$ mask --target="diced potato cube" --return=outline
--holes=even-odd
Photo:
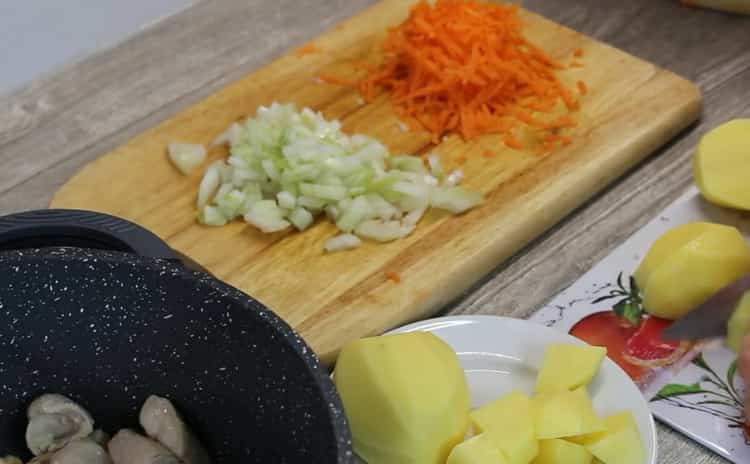
[[[494,445],[489,437],[484,434],[480,434],[454,447],[447,460],[447,464],[509,464],[503,453]]]
[[[583,387],[572,391],[566,391],[547,393],[541,393],[536,395],[533,406],[536,437],[541,440],[546,439],[561,438],[587,434],[605,430],[604,421],[595,414],[587,391]]]
[[[591,464],[593,457],[583,446],[561,439],[553,439],[549,440],[541,440],[539,448],[539,454],[533,462],[533,464]]]
[[[536,392],[552,392],[564,390],[573,390],[589,384],[596,374],[607,352],[605,347],[569,344],[552,344],[547,347],[541,369],[537,378]]]
[[[591,434],[581,437],[576,437],[570,440],[575,441],[583,446],[603,464],[643,464],[645,457],[645,452],[638,427],[631,412],[622,412],[604,418],[605,431]]]
[[[470,415],[473,428],[476,433],[484,433],[491,439],[493,444],[507,456],[509,464],[528,464],[538,453],[538,444],[534,430],[532,403],[528,395],[520,392],[512,392],[474,411]]]

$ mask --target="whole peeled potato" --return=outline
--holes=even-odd
[[[702,137],[695,154],[693,161],[693,171],[695,182],[703,196],[711,202],[721,206],[745,210],[750,210],[750,119],[737,119],[725,123],[711,130]]]
[[[677,319],[696,307],[716,292],[750,271],[750,248],[740,232],[735,227],[705,222],[697,222],[680,226],[667,232],[656,240],[634,274],[636,282],[641,290],[645,310],[653,315],[667,319]]]
[[[352,430],[354,450],[369,464],[444,464],[452,448],[463,440],[468,429],[470,404],[468,388],[463,370],[452,348],[432,333],[415,332],[360,339],[348,344],[341,350],[333,376]]]

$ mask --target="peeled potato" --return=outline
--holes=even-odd
[[[605,430],[599,433],[595,433],[582,437],[578,437],[575,441],[582,445],[594,456],[604,464],[643,464],[645,457],[645,452],[637,424],[630,412],[623,412],[606,417],[604,420]]]
[[[475,433],[482,433],[490,439],[495,447],[499,448],[508,459],[508,464],[526,464],[538,454],[538,444],[535,434],[531,400],[526,394],[519,392],[512,392],[474,411],[470,415],[471,422]]]
[[[536,437],[540,440],[569,437],[593,433],[605,430],[604,421],[595,414],[591,400],[584,387],[573,391],[561,391],[549,393],[540,393],[535,396],[533,408]]]
[[[729,321],[728,322],[728,329],[726,342],[728,346],[736,352],[739,352],[742,345],[742,340],[750,328],[750,290],[743,295]]]
[[[704,301],[714,293],[746,273],[750,272],[750,248],[741,234],[736,228],[719,224],[707,223],[693,223],[677,227],[661,236],[654,244],[634,274],[635,279],[642,292],[644,307],[650,314],[667,319],[679,318]]]
[[[606,347],[568,344],[552,344],[547,347],[536,384],[536,392],[551,392],[563,390],[573,390],[588,385],[598,371],[599,367],[607,352]]]
[[[640,288],[643,288],[653,272],[677,251],[687,245],[698,237],[711,229],[712,224],[707,222],[693,222],[672,229],[660,236],[651,246],[635,272],[634,277]]]
[[[407,333],[360,339],[347,344],[340,353],[334,375],[334,379],[345,409],[352,433],[355,452],[370,464],[444,464],[452,448],[465,437],[469,422],[470,399],[464,372],[453,349],[435,335],[424,332]]]
[[[728,122],[710,131],[701,139],[693,161],[694,178],[699,189],[706,199],[719,205],[746,210],[750,210],[750,119],[740,119]]]
[[[447,464],[510,464],[503,453],[493,445],[490,439],[485,434],[480,434],[454,447],[447,460]]]
[[[593,457],[583,446],[561,439],[552,439],[550,440],[542,440],[540,443],[540,452],[532,464],[591,464]]]

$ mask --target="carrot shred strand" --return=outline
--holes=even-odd
[[[584,96],[585,95],[588,93],[588,89],[586,83],[580,80],[578,81],[577,82],[577,86],[579,90],[580,95]]]
[[[401,277],[399,273],[394,271],[386,271],[385,274],[386,278],[391,281],[397,284],[401,282]]]
[[[309,43],[305,45],[296,49],[295,52],[296,56],[301,58],[308,55],[317,53],[321,50],[313,43]]]

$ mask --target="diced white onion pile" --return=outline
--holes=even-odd
[[[198,196],[199,221],[207,225],[220,226],[239,217],[266,233],[278,232],[293,227],[301,231],[311,226],[318,214],[325,214],[342,233],[328,240],[324,248],[329,252],[358,247],[362,238],[385,242],[409,236],[429,206],[459,214],[482,202],[482,195],[456,186],[463,176],[460,170],[444,176],[439,157],[431,154],[427,168],[419,157],[402,155],[390,156],[385,146],[373,139],[363,135],[348,136],[342,132],[339,121],[327,121],[321,115],[306,108],[299,113],[294,106],[275,103],[268,108],[261,107],[254,118],[249,119],[243,124],[235,123],[213,143],[230,145],[230,155],[227,161],[216,161],[208,167],[200,184]]]

